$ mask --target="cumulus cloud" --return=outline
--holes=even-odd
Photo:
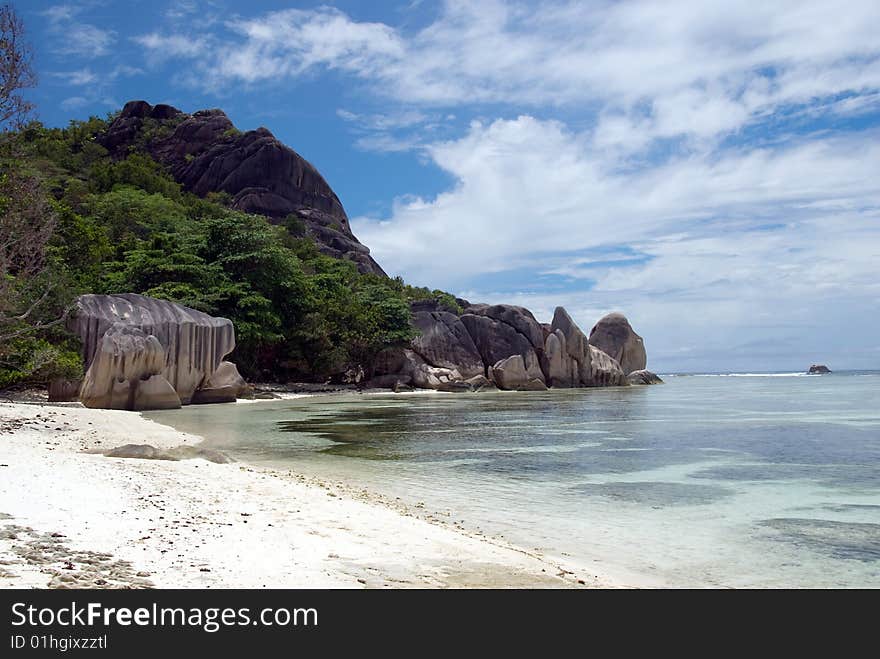
[[[781,149],[744,149],[728,151],[724,156],[682,157],[634,172],[615,172],[613,165],[589,150],[590,135],[570,133],[561,123],[522,116],[513,120],[498,120],[488,125],[475,122],[463,138],[426,147],[435,164],[456,178],[454,188],[429,200],[418,198],[397,202],[390,217],[378,220],[357,217],[354,227],[390,269],[453,285],[481,272],[502,271],[529,260],[530,255],[632,244],[651,236],[682,232],[732,232],[749,230],[769,222],[792,222],[815,214],[880,205],[880,188],[873,173],[880,165],[880,145],[863,135],[811,140]],[[441,261],[430,258],[440,244],[456,245]]]
[[[435,164],[456,178],[456,186],[432,199],[400,199],[386,219],[354,218],[352,227],[386,269],[419,283],[440,286],[487,301],[518,301],[548,320],[556,303],[568,307],[585,327],[608,310],[624,309],[654,342],[654,358],[659,365],[706,364],[724,344],[726,364],[738,358],[746,368],[758,368],[756,355],[745,348],[740,358],[729,351],[750,337],[801,331],[815,322],[818,309],[851,307],[880,314],[876,268],[880,252],[880,187],[873,172],[880,171],[878,132],[816,137],[773,149],[740,148],[696,157],[690,154],[636,170],[616,170],[603,153],[590,150],[591,133],[573,134],[561,123],[524,116],[487,124],[474,123],[464,137],[427,148]],[[701,346],[691,355],[680,354],[681,345]],[[493,290],[491,282],[502,280],[506,286]],[[869,338],[864,331],[849,347]]]
[[[202,37],[193,38],[177,34],[163,34],[155,32],[133,37],[134,41],[143,46],[150,52],[152,56],[164,59],[179,57],[188,58],[197,56],[208,48],[208,37]]]
[[[694,1],[600,3],[588,8],[580,2],[505,3],[497,0],[475,3],[449,0],[435,22],[412,34],[378,22],[359,22],[337,9],[285,10],[228,22],[230,33],[216,42],[199,83],[215,87],[230,82],[280,81],[334,69],[367,81],[369,92],[405,103],[443,106],[479,103],[512,103],[537,107],[600,104],[602,124],[596,140],[607,141],[624,121],[628,131],[645,133],[640,139],[626,138],[638,144],[653,138],[683,134],[706,137],[737,128],[777,106],[805,104],[846,92],[860,93],[880,87],[880,43],[876,38],[880,7],[874,2],[859,0],[848,4],[845,13],[829,2],[786,1],[759,5]],[[165,43],[145,37],[142,42],[149,50],[161,50]],[[195,56],[197,52],[180,47],[177,54]]]

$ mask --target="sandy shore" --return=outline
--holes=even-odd
[[[0,587],[272,587],[609,587],[609,581],[500,542],[419,517],[419,513],[355,489],[284,471],[196,459],[174,461],[107,457],[93,452],[128,444],[149,444],[161,450],[197,445],[203,439],[148,420],[133,412],[88,409],[75,405],[0,403]]]

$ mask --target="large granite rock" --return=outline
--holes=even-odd
[[[545,353],[547,360],[547,384],[552,387],[567,388],[577,387],[580,383],[579,363],[567,352],[567,337],[559,328],[548,334],[545,344]]]
[[[491,376],[489,369],[494,367],[498,362],[515,355],[521,355],[529,379],[544,379],[540,359],[532,340],[537,338],[533,332],[524,333],[518,329],[516,325],[504,319],[501,312],[496,313],[494,317],[488,313],[488,310],[508,305],[496,305],[496,307],[470,307],[460,319],[470,335],[487,371],[487,375]],[[530,313],[526,312],[533,322],[539,336],[543,337],[543,332]],[[523,328],[527,325],[523,314],[517,322]],[[543,343],[539,351],[543,354]]]
[[[594,387],[615,386],[625,386],[629,384],[626,375],[616,360],[594,346],[589,345],[589,359],[582,368],[581,373],[582,386]]]
[[[529,372],[522,355],[517,354],[498,361],[492,368],[493,379],[498,388],[506,390],[531,391],[541,391],[547,389],[543,377],[535,377]]]
[[[246,212],[264,215],[274,221],[282,221],[292,214],[300,219],[305,232],[313,237],[320,250],[332,256],[353,261],[361,271],[385,275],[382,270],[352,233],[347,216],[337,196],[316,169],[293,150],[283,144],[265,127],[245,132],[238,131],[222,110],[216,109],[198,111],[190,115],[166,105],[152,106],[144,101],[129,101],[99,141],[115,158],[123,158],[145,133],[144,128],[149,125],[152,136],[145,145],[151,156],[166,166],[177,181],[186,189],[202,196],[212,192],[223,192],[231,195],[233,207]]]
[[[408,349],[398,348],[382,351],[374,363],[371,386],[392,386],[398,383],[447,391],[485,388],[493,384],[502,389],[541,390],[551,387],[627,386],[629,382],[619,363],[603,351],[590,345],[585,335],[562,307],[556,309],[552,324],[539,324],[529,310],[510,305],[469,305],[461,316],[440,309],[436,303],[413,304],[413,321],[421,332]]]
[[[251,393],[251,388],[239,373],[235,364],[223,360],[214,371],[193,394],[191,402],[197,404],[235,402],[238,398],[242,398]]]
[[[68,322],[68,328],[82,338],[85,373],[79,397],[87,406],[123,409],[161,409],[190,403],[199,388],[206,387],[203,403],[212,397],[229,399],[233,388],[240,390],[243,383],[234,366],[222,359],[235,348],[234,328],[228,319],[214,317],[178,304],[134,294],[85,295],[78,298],[75,309]]]
[[[465,381],[473,391],[480,391],[494,389],[497,387],[486,377],[481,374],[468,379]]]
[[[579,362],[582,361],[587,352],[587,347],[588,343],[587,338],[583,333],[578,326],[563,307],[557,307],[554,312],[550,330],[554,334],[561,338],[564,338],[564,343],[565,353],[572,359]]]
[[[173,387],[162,374],[165,367],[166,355],[164,348],[155,336],[145,333],[141,328],[122,322],[115,322],[101,334],[95,345],[89,367],[85,374],[80,391],[80,398],[85,406],[95,408],[137,410],[156,409],[173,409],[181,406],[181,401]]]
[[[601,350],[589,344],[586,337],[564,308],[556,307],[545,346],[549,372],[548,376],[551,386],[566,387],[620,386],[628,384],[626,377],[617,361]]]
[[[626,374],[646,368],[647,359],[643,339],[633,329],[624,315],[619,313],[610,313],[600,319],[590,332],[589,343],[604,352],[617,361]]]
[[[413,325],[421,332],[412,342],[411,349],[415,352],[427,363],[435,367],[455,369],[466,379],[479,375],[485,375],[485,367],[481,357],[466,327],[456,315],[446,311],[417,311],[412,314]]]
[[[397,347],[392,347],[381,350],[374,359],[372,370],[369,378],[374,379],[389,376],[395,376],[403,373],[408,370],[408,365],[409,361],[405,348]]]
[[[427,363],[419,354],[411,350],[403,350],[404,364],[401,372],[413,386],[424,389],[449,390],[450,384],[464,380],[461,373],[455,368],[438,367]]]
[[[529,310],[519,306],[503,304],[493,305],[478,304],[471,305],[466,309],[466,313],[488,317],[511,327],[528,341],[536,352],[542,351],[544,344],[544,333],[542,328]]]

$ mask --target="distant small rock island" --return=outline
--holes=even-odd
[[[826,374],[832,372],[826,365],[822,364],[814,364],[810,366],[810,367],[807,373],[810,374]]]

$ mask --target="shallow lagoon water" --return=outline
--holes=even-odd
[[[210,446],[226,450],[239,460],[288,468],[356,484],[462,521],[467,526],[631,584],[679,586],[792,587],[880,587],[880,372],[815,375],[672,376],[661,386],[608,389],[466,394],[372,394],[316,397],[241,405],[199,406],[147,414],[150,418],[204,436]]]

